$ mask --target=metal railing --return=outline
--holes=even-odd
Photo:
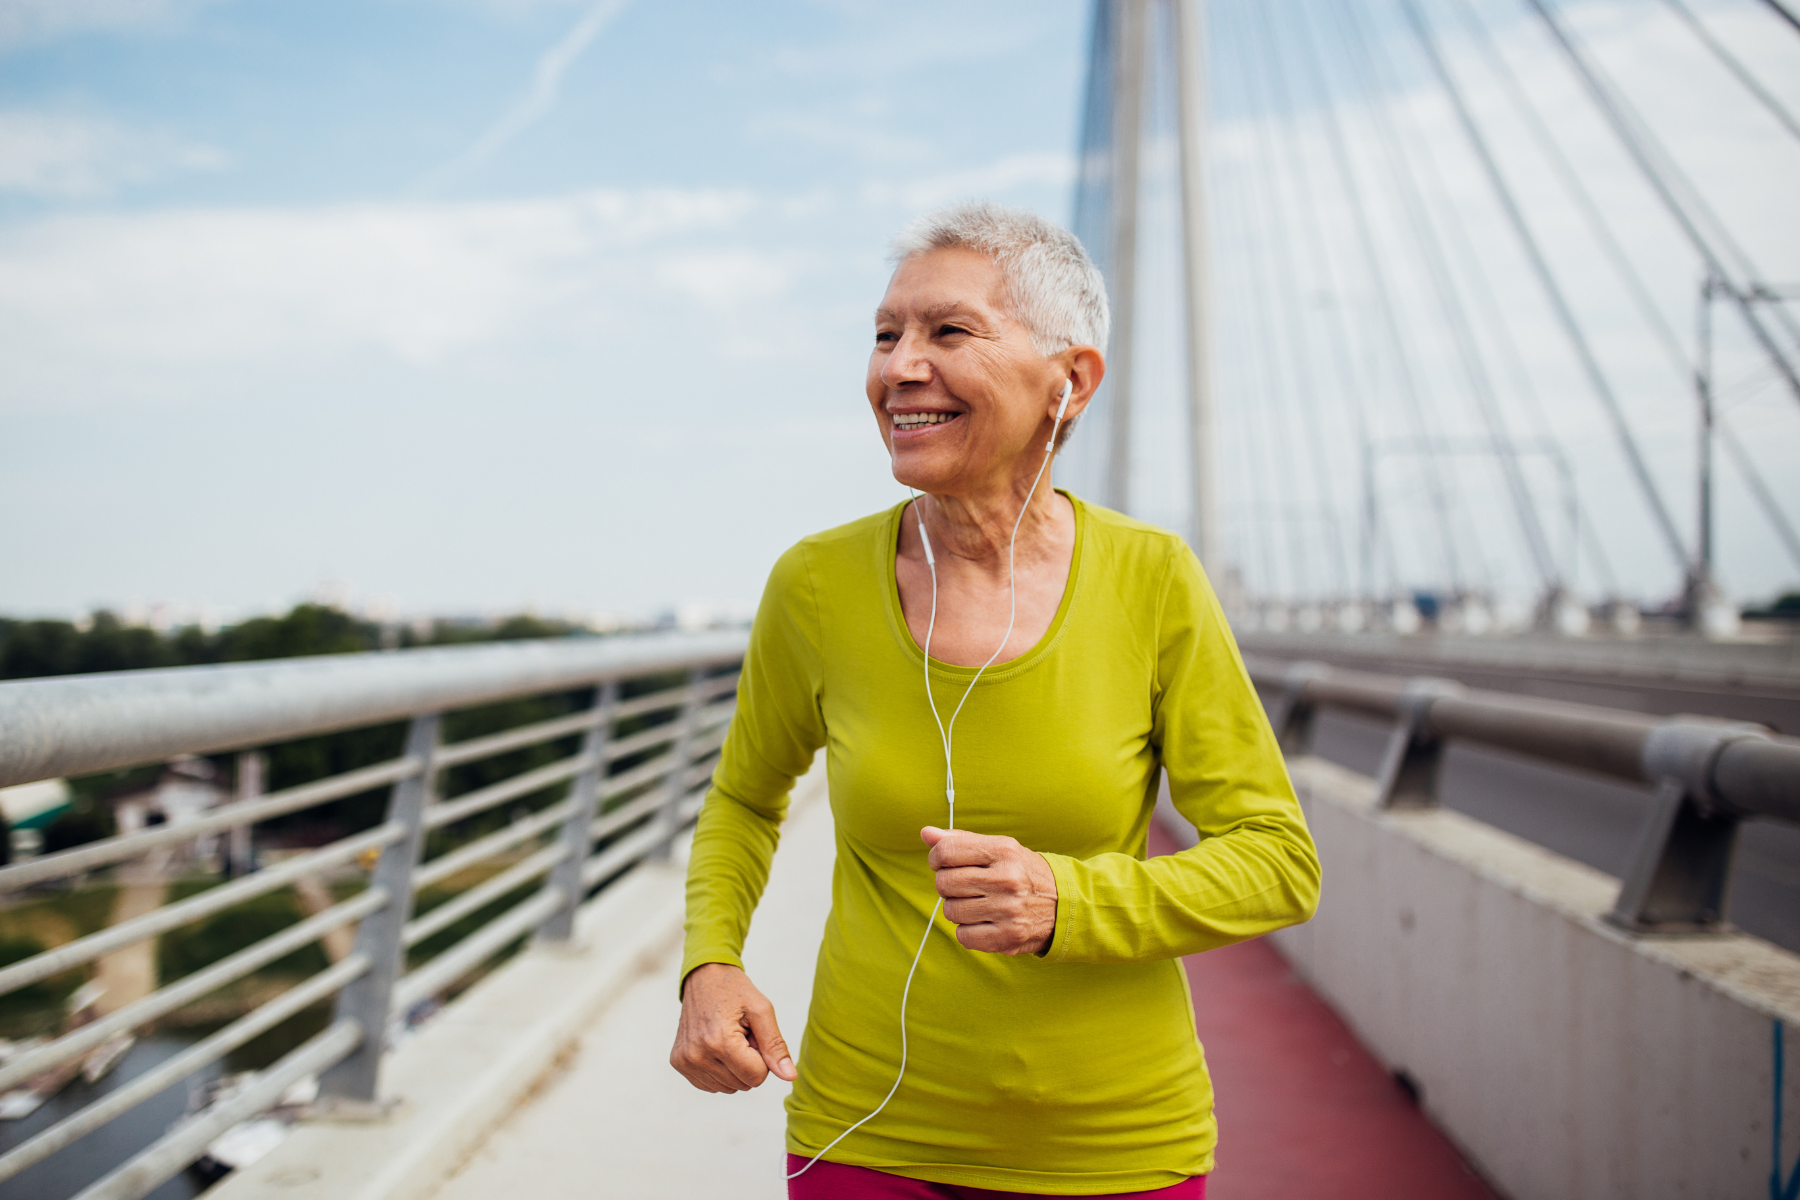
[[[110,1039],[145,1027],[341,930],[356,929],[354,948],[337,961],[0,1156],[0,1181],[15,1176],[315,1004],[336,1001],[330,1025],[220,1100],[178,1123],[157,1141],[80,1193],[80,1200],[135,1200],[200,1157],[221,1132],[271,1107],[296,1081],[318,1076],[321,1102],[347,1115],[375,1110],[381,1053],[396,1023],[525,939],[569,939],[579,905],[599,886],[667,848],[696,815],[732,713],[745,638],[741,631],[548,641],[335,656],[269,663],[127,672],[0,683],[0,785],[238,751],[239,797],[187,822],[150,827],[0,869],[0,895],[55,883],[385,787],[391,789],[385,817],[370,827],[0,968],[1,996],[325,873],[366,870],[366,886],[303,920],[0,1064],[0,1093],[87,1055]],[[403,752],[390,760],[260,795],[261,747],[403,719],[409,723]],[[571,713],[448,744],[441,737],[443,715],[507,700],[584,692],[588,702]],[[446,770],[577,737],[575,753],[447,799],[437,797]],[[492,873],[421,913],[414,910],[421,890],[484,871]],[[421,946],[512,897],[521,898],[426,958]],[[509,802],[513,818],[492,831],[463,832]]]
[[[1632,782],[1647,783],[1654,789],[1610,922],[1636,932],[1707,931],[1722,925],[1738,828],[1746,818],[1800,822],[1800,739],[1775,736],[1759,725],[1692,717],[1659,718],[1626,711],[1471,689],[1443,679],[1397,677],[1336,668],[1312,661],[1286,662],[1246,656],[1251,679],[1275,694],[1270,716],[1286,754],[1309,754],[1315,717],[1320,709],[1338,709],[1395,722],[1377,776],[1376,804],[1384,809],[1435,807],[1444,749],[1451,739],[1512,752]]]

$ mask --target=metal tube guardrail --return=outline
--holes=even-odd
[[[504,699],[578,689],[607,679],[639,677],[740,660],[745,638],[740,632],[719,632],[593,639],[561,639],[333,656],[200,668],[175,668],[90,674],[0,684],[0,786],[115,769],[190,754],[206,754],[408,718],[420,713],[468,708]]]
[[[1651,785],[1654,790],[1641,835],[1610,920],[1628,930],[1645,931],[1716,930],[1722,923],[1737,829],[1746,818],[1800,822],[1800,739],[1775,736],[1759,726],[1699,718],[1656,718],[1637,713],[1464,688],[1446,680],[1394,677],[1329,667],[1323,663],[1245,656],[1246,667],[1257,686],[1277,693],[1270,714],[1285,753],[1307,754],[1317,711],[1334,708],[1396,721],[1377,779],[1377,803],[1384,808],[1430,807],[1437,802],[1437,780],[1445,744],[1454,739]]]
[[[0,683],[0,785],[230,750],[239,751],[240,797],[189,821],[157,826],[0,869],[0,896],[32,888],[65,887],[87,875],[388,786],[392,793],[383,822],[1,968],[0,995],[59,976],[121,950],[327,873],[355,891],[315,914],[0,1063],[0,1092],[39,1079],[339,931],[357,929],[356,950],[0,1157],[0,1182],[13,1177],[310,1006],[335,998],[337,1017],[329,1027],[216,1103],[186,1118],[123,1166],[80,1194],[92,1200],[135,1200],[193,1161],[229,1126],[264,1111],[298,1079],[319,1075],[323,1102],[339,1117],[374,1111],[380,1058],[390,1028],[525,939],[560,941],[571,935],[576,908],[596,887],[660,853],[696,815],[734,708],[736,675],[747,638],[741,631],[514,643]],[[413,722],[405,752],[393,759],[260,796],[258,747],[402,718]],[[448,744],[440,742],[441,715],[499,701],[581,692],[591,700],[580,710]],[[438,792],[448,770],[570,739],[580,739],[578,751],[441,800]],[[415,913],[420,895],[435,903]]]

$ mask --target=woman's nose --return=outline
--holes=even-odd
[[[882,382],[889,387],[896,387],[902,384],[928,381],[931,375],[930,364],[921,339],[910,333],[903,333],[883,364],[881,375]]]

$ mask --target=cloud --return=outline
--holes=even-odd
[[[897,204],[912,210],[928,209],[959,200],[989,197],[1026,187],[1066,187],[1072,184],[1075,171],[1075,155],[1061,152],[1039,152],[1007,155],[990,164],[970,169],[902,180],[872,180],[862,185],[861,194],[864,202],[872,205]]]
[[[766,300],[785,292],[794,281],[793,263],[783,256],[741,248],[716,251],[683,252],[666,258],[657,269],[658,280],[664,287],[693,299],[709,309],[730,310],[748,302]]]
[[[598,0],[564,36],[540,57],[527,92],[480,137],[459,156],[427,176],[418,189],[427,194],[448,182],[480,167],[520,134],[540,120],[554,108],[564,75],[590,44],[623,9],[628,0]]]
[[[81,199],[107,195],[126,185],[142,183],[176,171],[215,170],[225,166],[226,155],[212,147],[185,142],[166,133],[136,129],[105,118],[24,110],[0,111],[0,191],[50,198]]]
[[[842,154],[852,154],[867,161],[930,160],[936,147],[931,140],[917,135],[892,132],[891,121],[883,120],[875,105],[861,104],[852,106],[848,114],[831,111],[793,111],[764,113],[752,119],[745,130],[751,141],[762,143],[799,143]]]
[[[0,407],[106,392],[95,372],[125,378],[168,377],[229,363],[322,362],[368,351],[412,367],[440,363],[458,352],[508,339],[524,344],[594,326],[594,314],[624,311],[657,286],[663,238],[728,232],[756,203],[743,191],[602,189],[563,197],[492,203],[395,202],[310,209],[237,209],[62,217],[39,221],[0,237],[0,357],[10,362]],[[758,268],[742,255],[709,274],[698,261],[677,262],[662,279],[688,295],[720,302],[742,292]]]
[[[109,31],[160,24],[182,17],[209,0],[0,0],[0,47],[22,43],[39,42],[86,32]]]
[[[1345,148],[1371,208],[1374,238],[1430,425],[1450,437],[1486,436],[1417,235],[1386,169],[1375,119],[1398,124],[1514,438],[1552,435],[1573,458],[1584,518],[1598,529],[1627,595],[1664,596],[1675,577],[1611,429],[1449,104],[1428,77],[1403,26],[1385,47],[1410,73],[1400,91],[1345,97],[1342,46],[1331,47],[1326,80],[1302,78],[1294,163],[1275,142],[1268,150],[1277,180],[1299,165],[1321,187],[1319,253],[1299,231],[1297,205],[1273,200],[1259,181],[1257,104],[1244,98],[1244,43],[1221,42],[1221,115],[1210,132],[1217,381],[1225,438],[1240,451],[1222,462],[1241,547],[1264,541],[1277,526],[1259,524],[1257,442],[1267,462],[1304,422],[1323,424],[1338,480],[1316,494],[1342,514],[1357,512],[1350,398],[1340,381],[1358,378],[1376,440],[1413,437],[1353,220],[1332,168],[1335,133],[1311,104],[1320,85],[1336,94]],[[1800,263],[1800,229],[1786,214],[1800,162],[1792,143],[1661,7],[1594,1],[1564,6],[1571,23],[1768,277],[1785,279]],[[1689,538],[1693,424],[1690,380],[1670,366],[1480,50],[1438,5],[1430,9],[1445,56],[1621,403],[1665,499]],[[1690,337],[1698,262],[1538,25],[1518,19],[1490,26],[1504,56],[1682,341]],[[1492,461],[1458,458],[1454,474],[1472,558],[1485,558],[1502,590],[1529,591],[1531,576]],[[1734,427],[1762,431],[1754,447],[1762,470],[1791,513],[1798,499],[1792,397],[1744,388]],[[1435,578],[1423,494],[1400,495],[1417,468],[1397,458],[1380,470],[1384,520],[1395,522],[1404,578]],[[1768,80],[1796,80],[1792,39],[1773,40],[1751,5],[1706,12],[1724,38],[1752,50],[1758,20],[1772,43],[1758,68]],[[1734,554],[1725,565],[1732,586],[1755,595],[1792,570],[1768,540],[1759,554]],[[1721,462],[1721,536],[1766,529],[1725,460]],[[1723,378],[1759,380],[1755,353],[1721,310],[1718,359]],[[1526,462],[1554,540],[1561,541],[1558,483],[1539,460]],[[1318,537],[1287,532],[1300,541],[1314,579],[1329,577]],[[1273,298],[1289,283],[1308,304],[1293,323]],[[1348,332],[1351,360],[1346,371],[1332,350],[1332,326]],[[1523,366],[1516,373],[1502,336],[1516,345]],[[1594,563],[1586,561],[1581,583],[1594,585]],[[1305,367],[1319,391],[1302,386]]]

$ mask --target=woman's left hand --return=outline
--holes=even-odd
[[[1054,875],[1045,859],[1009,836],[991,836],[927,826],[921,832],[922,840],[931,848],[929,863],[935,872],[937,892],[944,898],[943,914],[957,926],[957,940],[968,949],[1014,955],[1042,953],[1049,945],[1056,925],[1057,891]]]

